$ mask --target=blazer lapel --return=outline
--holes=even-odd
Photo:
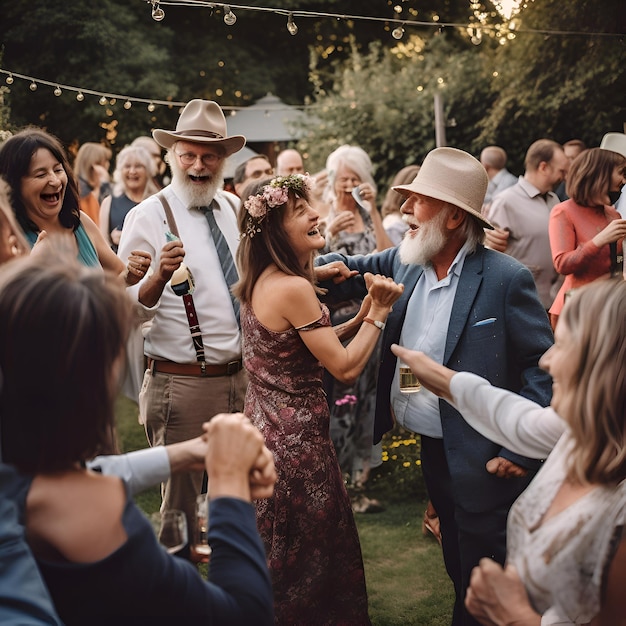
[[[483,248],[479,247],[475,253],[466,257],[459,280],[451,313],[446,342],[443,363],[447,364],[466,326],[470,311],[475,299],[482,280],[483,264]]]

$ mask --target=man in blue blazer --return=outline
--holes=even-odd
[[[400,246],[371,255],[349,257],[332,253],[319,258],[317,265],[331,264],[319,276],[328,276],[333,269],[344,277],[359,272],[354,278],[324,281],[329,299],[341,301],[347,297],[362,297],[367,293],[361,276],[366,272],[390,276],[406,287],[383,328],[382,351],[378,382],[374,442],[397,423],[421,436],[422,469],[429,495],[440,519],[444,560],[456,591],[453,626],[478,624],[462,606],[472,569],[484,555],[504,563],[506,551],[506,519],[510,506],[528,484],[537,469],[537,462],[520,456],[488,440],[470,427],[453,407],[424,389],[418,393],[404,394],[399,391],[397,360],[388,347],[394,343],[422,351],[454,370],[473,372],[500,386],[547,406],[551,398],[551,377],[537,366],[540,356],[554,343],[548,317],[539,299],[530,270],[511,257],[483,247],[484,229],[493,226],[479,214],[489,179],[482,165],[468,153],[452,148],[438,148],[429,153],[412,184],[393,188],[407,198],[401,209],[410,228]]]

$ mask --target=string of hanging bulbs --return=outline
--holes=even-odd
[[[222,10],[224,23],[229,26],[236,24],[237,18],[233,10],[263,12],[286,16],[286,29],[293,37],[299,33],[295,18],[325,18],[340,20],[380,22],[394,26],[391,32],[393,38],[399,40],[404,36],[406,27],[427,27],[442,30],[446,28],[457,28],[465,30],[469,33],[473,43],[478,44],[481,40],[481,32],[486,31],[495,31],[506,30],[510,35],[512,31],[542,35],[615,37],[623,38],[626,33],[615,33],[533,29],[517,27],[514,18],[508,19],[503,16],[503,21],[509,24],[460,23],[440,21],[439,16],[434,15],[432,21],[423,21],[412,19],[399,19],[395,17],[381,17],[298,10],[269,7],[228,4],[203,0],[141,0],[151,5],[151,13],[154,20],[159,22],[164,20],[165,16],[164,6],[203,8],[212,10],[217,8]],[[402,9],[400,4],[393,8],[396,13],[400,13]],[[472,2],[471,7],[480,3]]]

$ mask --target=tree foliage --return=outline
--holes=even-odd
[[[197,97],[215,99],[222,105],[247,106],[271,91],[289,104],[308,104],[315,121],[299,147],[309,154],[309,169],[321,168],[328,153],[342,143],[358,143],[372,155],[380,184],[406,164],[420,162],[435,143],[433,102],[436,94],[443,99],[448,143],[477,154],[483,146],[495,142],[508,150],[513,170],[520,173],[525,150],[536,137],[547,136],[563,142],[576,136],[595,146],[606,131],[622,131],[625,115],[624,38],[589,36],[584,33],[626,33],[622,0],[603,0],[601,11],[596,0],[530,0],[516,21],[515,38],[500,46],[494,29],[485,28],[480,46],[471,45],[465,28],[406,27],[405,37],[397,42],[390,33],[402,20],[465,24],[480,17],[488,26],[503,21],[491,0],[398,0],[394,2],[364,2],[360,0],[252,0],[252,6],[390,18],[387,22],[343,19],[297,17],[298,35],[288,35],[284,13],[236,10],[237,22],[228,28],[223,21],[223,9],[165,5],[166,17],[161,23],[150,19],[151,5],[143,0],[29,0],[27,12],[22,1],[4,4],[0,24],[2,68],[73,86],[149,99],[184,102]],[[68,89],[56,98],[48,85],[31,92],[27,81],[15,81],[4,95],[4,110],[0,102],[0,125],[5,128],[37,123],[59,136],[67,144],[101,140],[120,146],[155,127],[174,127],[179,107],[157,106],[153,112],[137,102],[127,111],[120,100],[101,106],[97,97],[86,95],[82,103]],[[531,33],[527,30],[581,32],[577,36]]]

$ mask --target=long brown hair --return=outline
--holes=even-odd
[[[132,320],[132,305],[119,278],[98,269],[81,266],[72,254],[62,254],[53,246],[54,234],[46,238],[46,251],[15,260],[5,265],[0,276],[0,366],[4,379],[0,400],[2,459],[26,472],[48,472],[68,469],[97,455],[114,450],[114,405],[117,389],[113,368],[121,357]]]

